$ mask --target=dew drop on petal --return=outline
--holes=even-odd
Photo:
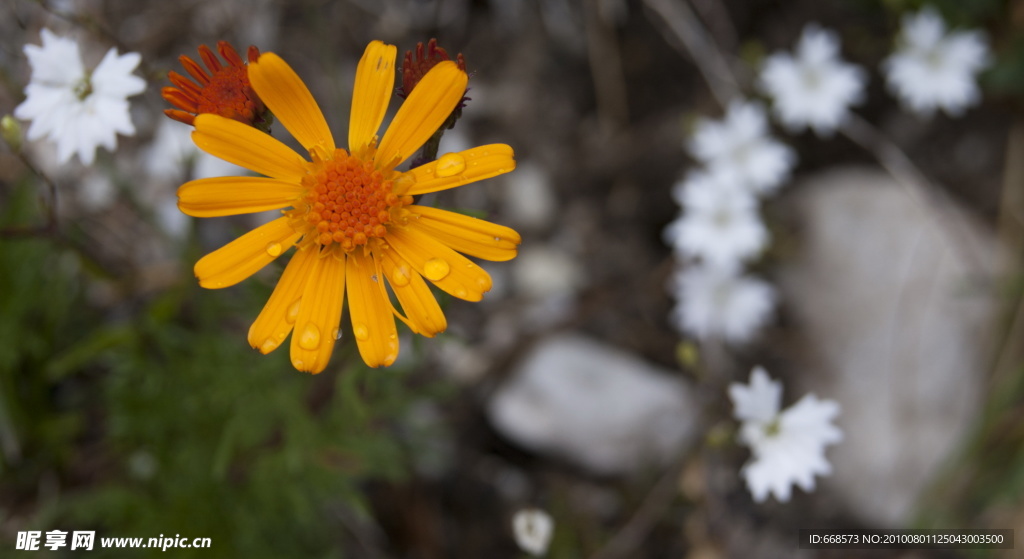
[[[273,257],[279,256],[282,252],[282,245],[276,242],[272,242],[267,244],[266,249],[267,254]]]
[[[457,153],[449,153],[442,156],[437,160],[436,167],[436,175],[439,177],[449,177],[457,175],[465,171],[466,167],[466,161],[464,157]]]
[[[310,323],[305,326],[299,338],[299,346],[304,349],[312,351],[318,348],[320,344],[320,333],[319,328],[315,325]]]
[[[399,287],[403,287],[409,284],[410,280],[407,270],[402,267],[397,267],[392,271],[391,278],[391,282],[393,286]]]
[[[457,297],[465,299],[467,296],[467,290],[464,288],[459,288],[456,292],[455,294]]]
[[[397,193],[403,193],[413,186],[416,182],[415,177],[412,173],[405,173],[396,178],[392,183],[393,191]]]
[[[272,351],[278,346],[278,342],[271,338],[267,338],[262,344],[259,350],[264,354],[270,353]]]
[[[294,324],[298,316],[300,307],[301,299],[294,302],[289,308],[286,315],[285,319],[288,324]]]
[[[342,337],[342,330],[339,328],[334,328],[333,331],[333,336],[335,340],[340,340]]]
[[[369,337],[369,333],[366,325],[362,324],[358,324],[354,326],[353,330],[355,338],[360,341],[366,341]]]
[[[438,281],[447,277],[450,272],[450,266],[445,260],[438,258],[434,258],[427,261],[424,266],[424,275],[432,281]]]

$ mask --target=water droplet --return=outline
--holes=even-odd
[[[460,288],[456,291],[455,295],[460,298],[464,298],[463,299],[467,297],[467,290],[463,288]]]
[[[374,275],[371,275],[371,279],[374,283],[378,282],[378,278],[376,274],[372,274]]]
[[[410,280],[407,269],[403,266],[394,268],[392,272],[391,277],[391,282],[394,287],[403,287],[409,284]]]
[[[449,153],[442,156],[437,160],[436,167],[436,173],[438,177],[450,177],[464,172],[466,168],[466,161],[464,157],[457,153]]]
[[[355,338],[360,341],[366,341],[369,337],[369,333],[366,325],[362,324],[356,324],[353,329]]]
[[[289,308],[285,318],[288,324],[294,324],[298,316],[300,307],[301,299],[294,302]]]
[[[272,338],[268,338],[261,344],[260,351],[264,354],[269,353],[278,347],[278,342]]]
[[[304,349],[312,351],[318,348],[320,344],[320,333],[319,328],[315,325],[309,322],[305,327],[299,338],[299,346]]]
[[[496,237],[498,236],[494,237],[494,241],[497,242],[501,242],[501,237]]]
[[[340,340],[342,337],[342,332],[339,328],[335,328],[334,327],[332,335],[335,340]]]
[[[394,192],[402,194],[414,185],[416,181],[415,176],[411,173],[407,173],[402,175],[401,175],[392,182]]]
[[[429,279],[433,281],[438,281],[444,279],[450,272],[450,267],[447,262],[439,258],[434,258],[427,261],[424,266],[424,275]]]
[[[269,256],[274,257],[279,256],[282,252],[282,244],[275,242],[271,242],[266,245],[266,251]]]
[[[296,369],[301,371],[304,367],[304,361],[300,360],[293,360],[293,365]]]

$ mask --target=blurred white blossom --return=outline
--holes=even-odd
[[[161,119],[150,146],[142,152],[139,161],[144,171],[152,180],[136,191],[140,201],[152,208],[156,220],[163,230],[176,238],[182,238],[187,232],[190,220],[177,206],[176,186],[185,180],[248,174],[247,170],[206,153],[198,148],[191,139],[192,127],[171,119]]]
[[[830,400],[820,400],[812,394],[806,395],[794,405],[780,412],[782,387],[780,382],[771,380],[763,367],[755,367],[751,374],[749,385],[734,383],[729,386],[729,393],[734,405],[734,416],[741,421],[740,440],[751,449],[753,457],[741,470],[756,502],[763,502],[771,492],[778,501],[787,502],[791,494],[791,485],[796,484],[807,492],[815,488],[814,475],[830,475],[831,467],[825,456],[825,447],[842,440],[842,433],[832,422],[839,412],[839,404]]]
[[[729,342],[740,343],[748,341],[769,319],[775,303],[775,291],[771,285],[758,279],[739,275],[738,270],[705,265],[692,265],[676,271],[670,283],[670,289],[677,303],[670,313],[670,319],[679,331],[701,339],[722,338]]]
[[[767,58],[760,74],[760,86],[773,100],[773,109],[778,119],[791,131],[798,132],[809,126],[820,136],[829,135],[844,122],[848,115],[850,106],[862,101],[866,77],[862,69],[839,58],[840,42],[835,33],[812,23],[805,27],[796,48],[795,56],[784,52],[775,53]]]
[[[534,508],[522,509],[515,513],[512,522],[514,536],[517,543],[522,550],[535,556],[540,556],[546,554],[554,529],[554,521],[548,513],[540,509]]]
[[[787,178],[796,161],[795,153],[787,146],[771,138],[768,133],[768,121],[764,110],[759,104],[734,100],[729,106],[723,120],[717,121],[704,119],[698,122],[688,147],[692,155],[707,166],[713,172],[734,175],[734,181],[760,194],[769,193],[777,189]]]
[[[668,225],[664,234],[666,242],[679,254],[685,257],[699,257],[705,262],[720,267],[733,267],[745,260],[760,253],[768,239],[768,233],[757,212],[757,200],[749,190],[741,189],[718,174],[695,170],[673,188],[673,195],[683,208],[683,214]]]
[[[883,62],[882,69],[886,75],[889,88],[910,110],[927,117],[940,108],[951,116],[959,116],[966,107],[976,104],[981,97],[976,81],[977,73],[988,64],[989,56],[985,35],[977,30],[947,32],[943,17],[929,5],[916,14],[904,14],[898,50]]]
[[[142,92],[146,82],[132,73],[142,60],[138,52],[119,55],[114,47],[110,49],[96,68],[90,71],[85,69],[77,43],[70,39],[58,37],[47,29],[41,31],[42,45],[25,45],[24,51],[32,68],[31,80],[25,89],[26,99],[15,109],[14,116],[32,122],[27,135],[29,140],[37,140],[45,137],[57,144],[59,162],[66,163],[75,152],[84,165],[92,165],[96,149],[99,145],[111,151],[116,149],[116,134],[131,136],[136,132],[130,117],[127,98]]]
[[[193,142],[191,138],[192,127],[170,119],[161,119],[152,143],[145,153],[142,161],[148,175],[156,179],[171,183],[175,183],[190,179],[197,179],[246,174],[247,170],[202,151]]]

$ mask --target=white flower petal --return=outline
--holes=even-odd
[[[56,143],[58,160],[63,164],[76,154],[85,166],[94,163],[96,147],[116,150],[117,134],[133,135],[135,131],[130,115],[127,97],[143,92],[145,81],[131,74],[142,59],[136,52],[118,56],[115,49],[110,49],[102,61],[91,74],[84,69],[77,44],[72,40],[58,37],[45,28],[41,33],[42,45],[26,45],[24,50],[33,70],[30,82],[25,89],[26,99],[14,111],[16,117],[31,121],[27,137],[33,141],[45,138]]]
[[[734,405],[734,417],[741,421],[752,421],[764,423],[770,422],[778,415],[781,403],[782,386],[780,381],[772,381],[763,367],[757,366],[752,370],[749,385],[731,383],[727,391]]]
[[[825,457],[826,446],[842,441],[842,433],[832,422],[839,413],[839,406],[835,401],[817,399],[813,394],[807,395],[794,405],[778,413],[781,385],[776,381],[771,381],[764,370],[759,367],[752,372],[749,386],[735,383],[730,386],[729,394],[734,403],[734,415],[743,421],[739,431],[739,440],[751,449],[752,459],[740,470],[755,501],[764,501],[770,494],[782,502],[789,501],[793,484],[809,492],[815,488],[815,477],[831,474],[831,466]]]
[[[514,516],[512,523],[514,536],[517,543],[522,550],[535,556],[540,556],[546,553],[554,530],[554,521],[548,513],[540,509],[531,508],[519,510]]]
[[[769,284],[760,280],[738,275],[734,268],[720,268],[704,265],[691,265],[675,274],[669,287],[678,303],[670,312],[670,318],[676,328],[683,333],[702,339],[717,338],[739,344],[749,341],[768,320],[775,303],[775,291]]]
[[[881,64],[886,77],[888,87],[907,108],[923,116],[929,116],[937,110],[942,110],[952,116],[958,116],[967,108],[980,102],[980,92],[975,77],[990,62],[986,37],[981,31],[955,31],[947,33],[945,24],[940,15],[930,6],[915,14],[904,16],[899,48]]]
[[[759,77],[759,87],[773,98],[773,109],[776,116],[789,130],[796,132],[811,126],[819,136],[828,136],[848,118],[850,106],[862,102],[866,78],[862,69],[844,62],[838,57],[839,41],[837,35],[812,23],[805,27],[797,47],[795,57],[787,53],[776,53],[767,58]]]

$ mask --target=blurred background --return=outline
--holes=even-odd
[[[525,556],[513,539],[511,517],[523,507],[541,507],[555,519],[551,558],[860,557],[863,551],[796,550],[797,528],[1016,528],[1024,536],[1024,303],[1020,270],[1024,233],[1024,4],[1015,0],[935,1],[950,25],[986,31],[994,61],[981,78],[983,101],[960,118],[913,116],[887,92],[877,66],[892,51],[902,15],[923,5],[915,0],[329,0],[3,1],[0,18],[0,113],[8,115],[21,100],[31,71],[22,49],[45,28],[78,41],[89,68],[111,47],[140,54],[148,91],[130,100],[136,131],[86,169],[75,159],[61,166],[47,142],[0,148],[0,553],[12,556],[19,530],[95,530],[98,537],[210,537],[212,549],[168,549],[172,557],[500,558]],[[521,254],[509,263],[484,263],[496,286],[479,305],[443,298],[450,329],[434,339],[405,336],[400,361],[388,369],[366,369],[349,337],[341,338],[328,370],[313,377],[292,370],[285,349],[263,357],[244,338],[281,272],[279,262],[234,288],[201,290],[191,270],[195,260],[269,217],[194,219],[177,212],[175,190],[190,178],[240,172],[195,151],[185,126],[165,119],[160,91],[181,55],[226,39],[240,51],[251,44],[282,55],[307,83],[337,134],[346,129],[355,64],[369,40],[380,39],[404,52],[434,37],[452,54],[463,52],[471,77],[463,119],[442,140],[441,153],[499,141],[514,146],[519,168],[507,175],[431,196],[437,206],[466,209],[522,232]],[[696,120],[723,114],[678,31],[697,24],[735,66],[756,69],[766,54],[793,46],[805,24],[815,21],[840,34],[843,57],[868,71],[867,101],[855,110],[938,187],[939,197],[917,197],[880,167],[876,154],[846,138],[773,132],[799,154],[793,179],[761,209],[773,241],[752,269],[780,291],[773,319],[754,341],[737,347],[689,340],[670,325],[668,280],[675,265],[661,231],[678,213],[670,188],[694,165],[683,146]],[[724,388],[761,363],[784,382],[784,406],[808,392],[839,402],[845,440],[827,451],[834,473],[785,503],[754,503],[739,472],[750,451],[734,444],[736,426]],[[873,557],[1012,557],[1004,551],[872,551]],[[58,215],[50,227],[47,178],[56,185]],[[135,556],[97,546],[90,556]],[[43,549],[38,557],[77,556]],[[273,134],[295,146],[281,126]]]

